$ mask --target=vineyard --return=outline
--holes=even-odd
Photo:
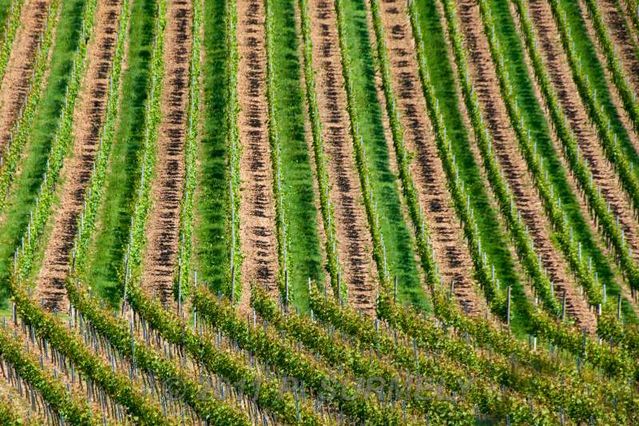
[[[639,2],[635,0],[0,0],[0,425],[222,425],[639,424]]]

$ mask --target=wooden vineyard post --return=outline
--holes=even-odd
[[[397,302],[398,284],[398,279],[396,275],[394,278],[394,286],[393,293],[394,297],[393,299],[395,303]]]
[[[178,264],[178,270],[179,268],[178,277],[178,295],[177,299],[178,307],[178,314],[182,319],[182,303],[181,305],[182,297],[182,271],[181,264]]]
[[[230,295],[231,303],[232,305],[235,301],[235,265],[231,265],[231,280]]]
[[[287,312],[288,314],[289,296],[289,289],[288,272],[286,268],[284,271],[285,295],[284,296],[284,304],[285,312]]]
[[[232,177],[229,181],[230,204],[231,206],[231,241],[230,260],[231,282],[230,295],[232,304],[234,301],[235,275],[234,255],[235,253],[235,215],[233,194]]]
[[[621,312],[622,304],[622,298],[621,294],[619,294],[617,300],[617,318],[620,322],[621,321],[621,317],[622,311]]]
[[[511,313],[511,286],[508,286],[507,291],[507,323],[510,327]]]

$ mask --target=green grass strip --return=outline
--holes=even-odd
[[[96,228],[89,246],[89,257],[86,267],[86,275],[91,277],[91,285],[97,295],[116,308],[121,297],[121,289],[118,275],[129,233],[136,180],[139,176],[140,152],[144,138],[145,108],[148,99],[150,80],[150,61],[154,35],[154,24],[157,12],[156,0],[137,0],[132,3],[127,58],[127,67],[123,73],[122,91],[125,95],[121,99],[118,123],[108,171],[104,185],[105,193],[99,209]]]
[[[275,196],[277,200],[280,274],[288,273],[290,299],[295,306],[305,312],[308,310],[308,279],[318,282],[323,281],[323,269],[318,229],[317,213],[313,188],[313,173],[306,140],[304,106],[305,102],[302,80],[302,67],[300,59],[300,43],[296,29],[296,0],[268,0],[267,11],[268,93],[270,112],[269,127],[275,179]]]
[[[209,285],[211,289],[229,294],[231,286],[231,263],[236,265],[239,260],[238,227],[233,222],[239,209],[238,174],[233,175],[232,170],[237,168],[239,157],[237,150],[238,135],[234,125],[238,106],[233,84],[237,60],[235,49],[235,3],[219,0],[205,1],[203,18],[204,36],[203,47],[204,51],[203,94],[203,113],[204,117],[198,158],[200,162],[197,184],[195,222],[195,248],[198,276]],[[231,253],[231,245],[235,245],[234,253]]]
[[[430,76],[433,97],[436,101],[444,128],[439,130],[444,132],[451,142],[450,153],[454,159],[455,170],[464,186],[468,208],[482,213],[473,216],[482,250],[491,266],[490,280],[494,282],[498,279],[502,286],[496,285],[497,291],[501,291],[502,297],[506,286],[511,286],[515,308],[525,303],[526,298],[520,278],[515,270],[515,264],[509,250],[509,243],[499,222],[497,213],[492,209],[479,168],[473,157],[469,138],[458,103],[454,73],[448,55],[444,31],[441,24],[440,16],[435,3],[415,3],[417,23],[422,36],[424,63]],[[511,325],[516,330],[521,330],[528,317],[523,310],[515,309],[511,318]]]
[[[355,153],[369,223],[373,239],[374,256],[377,264],[380,281],[387,289],[394,278],[398,279],[398,291],[404,301],[425,307],[424,297],[415,260],[415,252],[409,230],[404,220],[397,178],[392,172],[383,122],[383,112],[377,96],[374,56],[369,34],[367,18],[367,8],[364,0],[336,1],[340,32],[340,40],[343,70],[348,98],[348,106]]]
[[[15,248],[20,245],[22,237],[27,229],[31,211],[38,197],[38,191],[47,167],[47,158],[52,147],[53,137],[59,124],[66,91],[70,81],[70,73],[73,57],[79,45],[79,36],[83,20],[84,0],[64,0],[61,8],[60,19],[57,26],[56,34],[47,86],[29,122],[29,137],[22,153],[21,172],[16,178],[6,203],[3,222],[0,228],[0,282],[6,283],[12,271],[11,263]],[[1,285],[0,290],[0,307],[6,310],[8,291],[7,285]]]
[[[11,14],[11,9],[13,4],[23,0],[0,0],[0,39],[3,40],[5,39],[5,34],[7,31],[9,17]]]

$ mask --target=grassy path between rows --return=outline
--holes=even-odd
[[[434,90],[434,96],[438,103],[440,113],[446,126],[444,130],[452,142],[451,146],[458,172],[468,194],[473,194],[467,199],[471,209],[482,213],[474,216],[482,243],[482,248],[489,263],[494,265],[494,279],[500,281],[504,298],[506,285],[511,285],[514,304],[511,321],[513,329],[520,331],[527,320],[527,315],[519,307],[527,302],[520,279],[515,269],[515,262],[509,249],[509,242],[499,222],[498,214],[492,207],[481,172],[472,154],[470,136],[466,128],[459,103],[460,99],[457,93],[455,74],[450,61],[440,15],[435,3],[421,2],[415,4],[424,48],[425,60]]]
[[[199,151],[199,172],[197,184],[195,208],[194,249],[198,278],[204,281],[215,291],[224,291],[228,293],[231,278],[229,249],[231,245],[232,233],[232,210],[230,192],[231,172],[230,174],[231,150],[229,143],[229,124],[228,115],[230,108],[229,74],[231,65],[229,60],[230,50],[228,28],[228,8],[223,0],[205,1],[203,19],[204,35],[203,88],[203,125]]]
[[[306,139],[304,109],[305,101],[301,78],[300,43],[296,29],[296,0],[270,0],[267,6],[267,28],[269,67],[269,82],[270,127],[274,169],[279,171],[279,178],[275,182],[275,194],[278,199],[278,219],[281,274],[286,269],[288,275],[290,299],[295,306],[304,311],[308,311],[308,279],[318,282],[323,281],[323,268],[320,248],[319,227],[313,187],[313,173]]]
[[[47,166],[47,159],[59,120],[68,83],[73,54],[78,46],[78,37],[81,24],[84,0],[64,0],[52,53],[48,83],[32,123],[31,136],[25,147],[21,164],[9,195],[0,227],[0,283],[0,310],[7,309],[8,288],[5,284],[10,276],[14,251],[26,229],[29,219],[29,214],[38,196],[38,192]]]
[[[129,35],[128,66],[124,73],[122,90],[124,94],[120,107],[120,118],[114,143],[103,202],[99,212],[97,225],[91,245],[87,267],[87,276],[91,278],[90,282],[95,293],[116,308],[121,297],[119,275],[131,221],[132,204],[135,194],[134,187],[139,169],[139,153],[144,137],[144,111],[148,93],[150,57],[153,40],[153,24],[156,12],[155,0],[140,0],[133,2]]]
[[[585,259],[592,258],[592,274],[596,274],[600,282],[614,285],[614,275],[608,260],[598,245],[589,223],[580,208],[576,194],[572,192],[566,172],[553,145],[551,138],[551,132],[542,109],[536,98],[534,86],[526,66],[522,42],[519,38],[507,0],[489,0],[486,5],[493,18],[496,38],[499,42],[501,50],[506,53],[506,62],[503,71],[504,80],[509,82],[514,92],[507,100],[512,106],[516,106],[523,121],[523,127],[531,139],[537,158],[544,162],[542,169],[548,171],[546,179],[551,187],[551,195],[561,201],[561,208],[574,239],[581,244],[581,256]]]
[[[364,0],[338,1],[342,27],[343,47],[342,56],[348,78],[351,121],[356,130],[355,135],[361,137],[361,155],[358,160],[360,175],[364,174],[368,183],[371,195],[368,208],[378,225],[379,239],[375,248],[382,264],[378,264],[378,269],[387,280],[398,279],[398,299],[417,306],[425,307],[425,298],[418,273],[415,250],[410,231],[405,222],[397,182],[398,178],[392,170],[383,122],[383,109],[378,100],[373,52],[367,18],[367,9]]]

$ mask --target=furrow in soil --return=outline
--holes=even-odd
[[[582,295],[578,293],[575,281],[564,258],[553,245],[551,238],[552,228],[544,212],[542,202],[534,186],[532,176],[529,174],[525,160],[517,147],[517,137],[510,124],[506,106],[501,96],[499,82],[491,57],[487,39],[482,30],[483,26],[480,14],[479,5],[469,0],[458,0],[458,8],[462,30],[464,34],[469,60],[470,73],[484,113],[484,118],[492,135],[494,152],[513,194],[516,206],[532,238],[535,250],[554,285],[558,296],[566,294],[567,312],[577,321],[580,326],[590,330],[594,327],[594,318]]]
[[[406,4],[402,1],[386,0],[381,2],[380,9],[390,64],[393,90],[397,97],[401,121],[404,128],[404,141],[406,149],[416,157],[410,168],[430,233],[430,240],[439,269],[445,286],[453,286],[456,298],[465,312],[475,315],[486,313],[486,304],[484,299],[478,292],[472,277],[473,266],[468,247],[464,238],[462,227],[456,215],[452,198],[447,188],[446,175],[437,150],[434,132],[428,117],[426,102],[422,91],[415,45]]]
[[[238,85],[238,97],[240,106],[239,121],[239,131],[241,148],[240,171],[241,184],[240,221],[240,237],[241,249],[244,257],[242,265],[242,290],[240,302],[240,309],[247,309],[250,298],[250,285],[257,284],[273,294],[277,293],[277,273],[278,269],[275,201],[273,184],[274,180],[268,131],[268,111],[266,85],[266,58],[265,8],[262,0],[238,0],[238,46],[239,50]]]
[[[20,113],[25,103],[30,84],[32,79],[37,51],[43,35],[48,14],[49,0],[33,0],[27,2],[23,8],[21,16],[21,25],[17,32],[15,41],[10,55],[5,74],[0,87],[0,148],[5,148],[10,141],[12,128]]]
[[[121,3],[117,0],[108,0],[98,4],[96,22],[96,35],[88,48],[88,67],[86,76],[81,89],[79,101],[74,112],[74,138],[73,155],[66,159],[61,176],[63,184],[59,191],[60,201],[53,216],[53,228],[44,252],[42,267],[37,278],[36,297],[46,309],[53,311],[66,311],[69,306],[64,283],[70,268],[70,255],[77,230],[78,220],[84,204],[85,192],[89,183],[99,146],[99,139],[103,121],[109,85],[109,74],[115,49]]]
[[[143,264],[142,287],[148,294],[158,297],[164,306],[173,305],[173,282],[177,266],[177,255],[179,243],[180,208],[185,178],[185,145],[190,67],[192,6],[189,0],[170,0],[167,5],[167,26],[165,30],[164,62],[166,77],[161,96],[161,109],[162,117],[158,139],[156,169],[151,192],[152,206],[147,224],[147,239]]]
[[[373,259],[371,235],[369,230],[355,158],[347,108],[347,97],[340,56],[340,48],[336,10],[334,2],[325,0],[310,0],[309,5],[314,67],[317,77],[318,105],[323,128],[324,149],[328,164],[330,191],[329,197],[334,210],[338,257],[343,273],[341,279],[348,285],[349,303],[359,310],[370,313],[375,310],[376,268]]]

